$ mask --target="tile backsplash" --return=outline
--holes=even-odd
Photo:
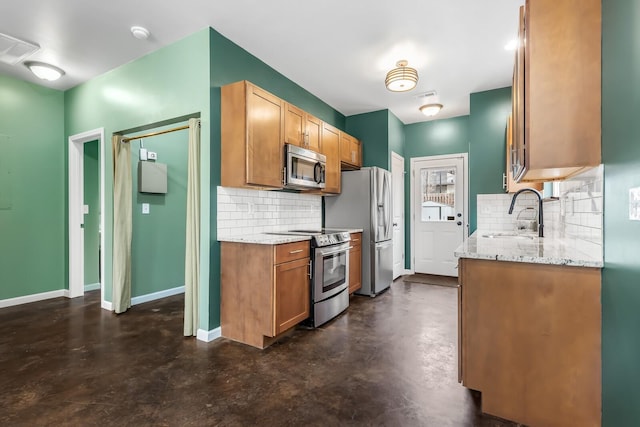
[[[544,223],[545,236],[557,236],[571,238],[589,244],[602,245],[603,167],[601,165],[575,177],[557,183],[555,192],[560,199],[556,200],[548,199],[543,202]],[[509,216],[508,211],[513,195],[505,194],[481,194],[477,196],[477,229],[487,231],[514,231],[519,223],[516,218],[525,219],[537,218],[537,199],[532,193],[523,193],[518,196],[513,214]]]
[[[222,187],[217,186],[217,235],[221,237],[245,235],[267,232],[285,231],[296,228],[319,229],[322,225],[322,196],[314,195],[276,191],[268,191]]]

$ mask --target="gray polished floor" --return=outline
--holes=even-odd
[[[0,310],[0,425],[7,426],[206,426],[210,425],[231,426],[336,426],[351,425],[382,426],[511,426],[515,424],[479,414],[479,395],[457,384],[457,292],[455,288],[399,281],[377,298],[353,296],[347,312],[317,330],[298,328],[290,336],[262,351],[221,338],[209,344],[182,337],[182,295],[133,307],[128,313],[118,316],[100,309],[98,290],[75,300],[62,298]]]

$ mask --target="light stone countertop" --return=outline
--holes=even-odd
[[[225,242],[231,242],[253,244],[274,245],[297,242],[304,241],[311,241],[311,236],[289,235],[258,233],[258,234],[218,237],[218,241]]]
[[[346,228],[330,228],[324,229],[330,231],[335,231],[337,232],[342,231],[352,233],[364,232],[362,228],[350,228],[344,227]]]
[[[502,232],[476,231],[461,245],[454,252],[456,257],[478,259],[556,265],[603,268],[602,246],[574,239],[553,236],[540,238],[536,236],[532,238],[512,237],[484,237],[488,235],[498,235]]]

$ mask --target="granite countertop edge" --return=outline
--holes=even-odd
[[[234,236],[224,236],[218,237],[218,241],[223,242],[242,243],[253,244],[274,245],[312,240],[310,236],[290,235],[282,235],[259,233],[257,234]]]
[[[585,253],[574,247],[576,242],[570,239],[558,237],[545,237],[541,239],[536,238],[529,241],[524,241],[517,239],[504,238],[498,239],[485,238],[481,235],[491,233],[486,231],[476,231],[456,249],[454,253],[456,257],[463,258],[515,262],[582,267],[600,268],[604,266],[601,253],[599,255]],[[483,243],[479,249],[478,242]],[[541,256],[540,252],[547,252]]]

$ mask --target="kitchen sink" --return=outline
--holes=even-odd
[[[538,236],[529,235],[525,234],[513,233],[490,233],[486,234],[483,234],[482,237],[487,238],[513,239],[526,240],[532,240],[538,237]]]

